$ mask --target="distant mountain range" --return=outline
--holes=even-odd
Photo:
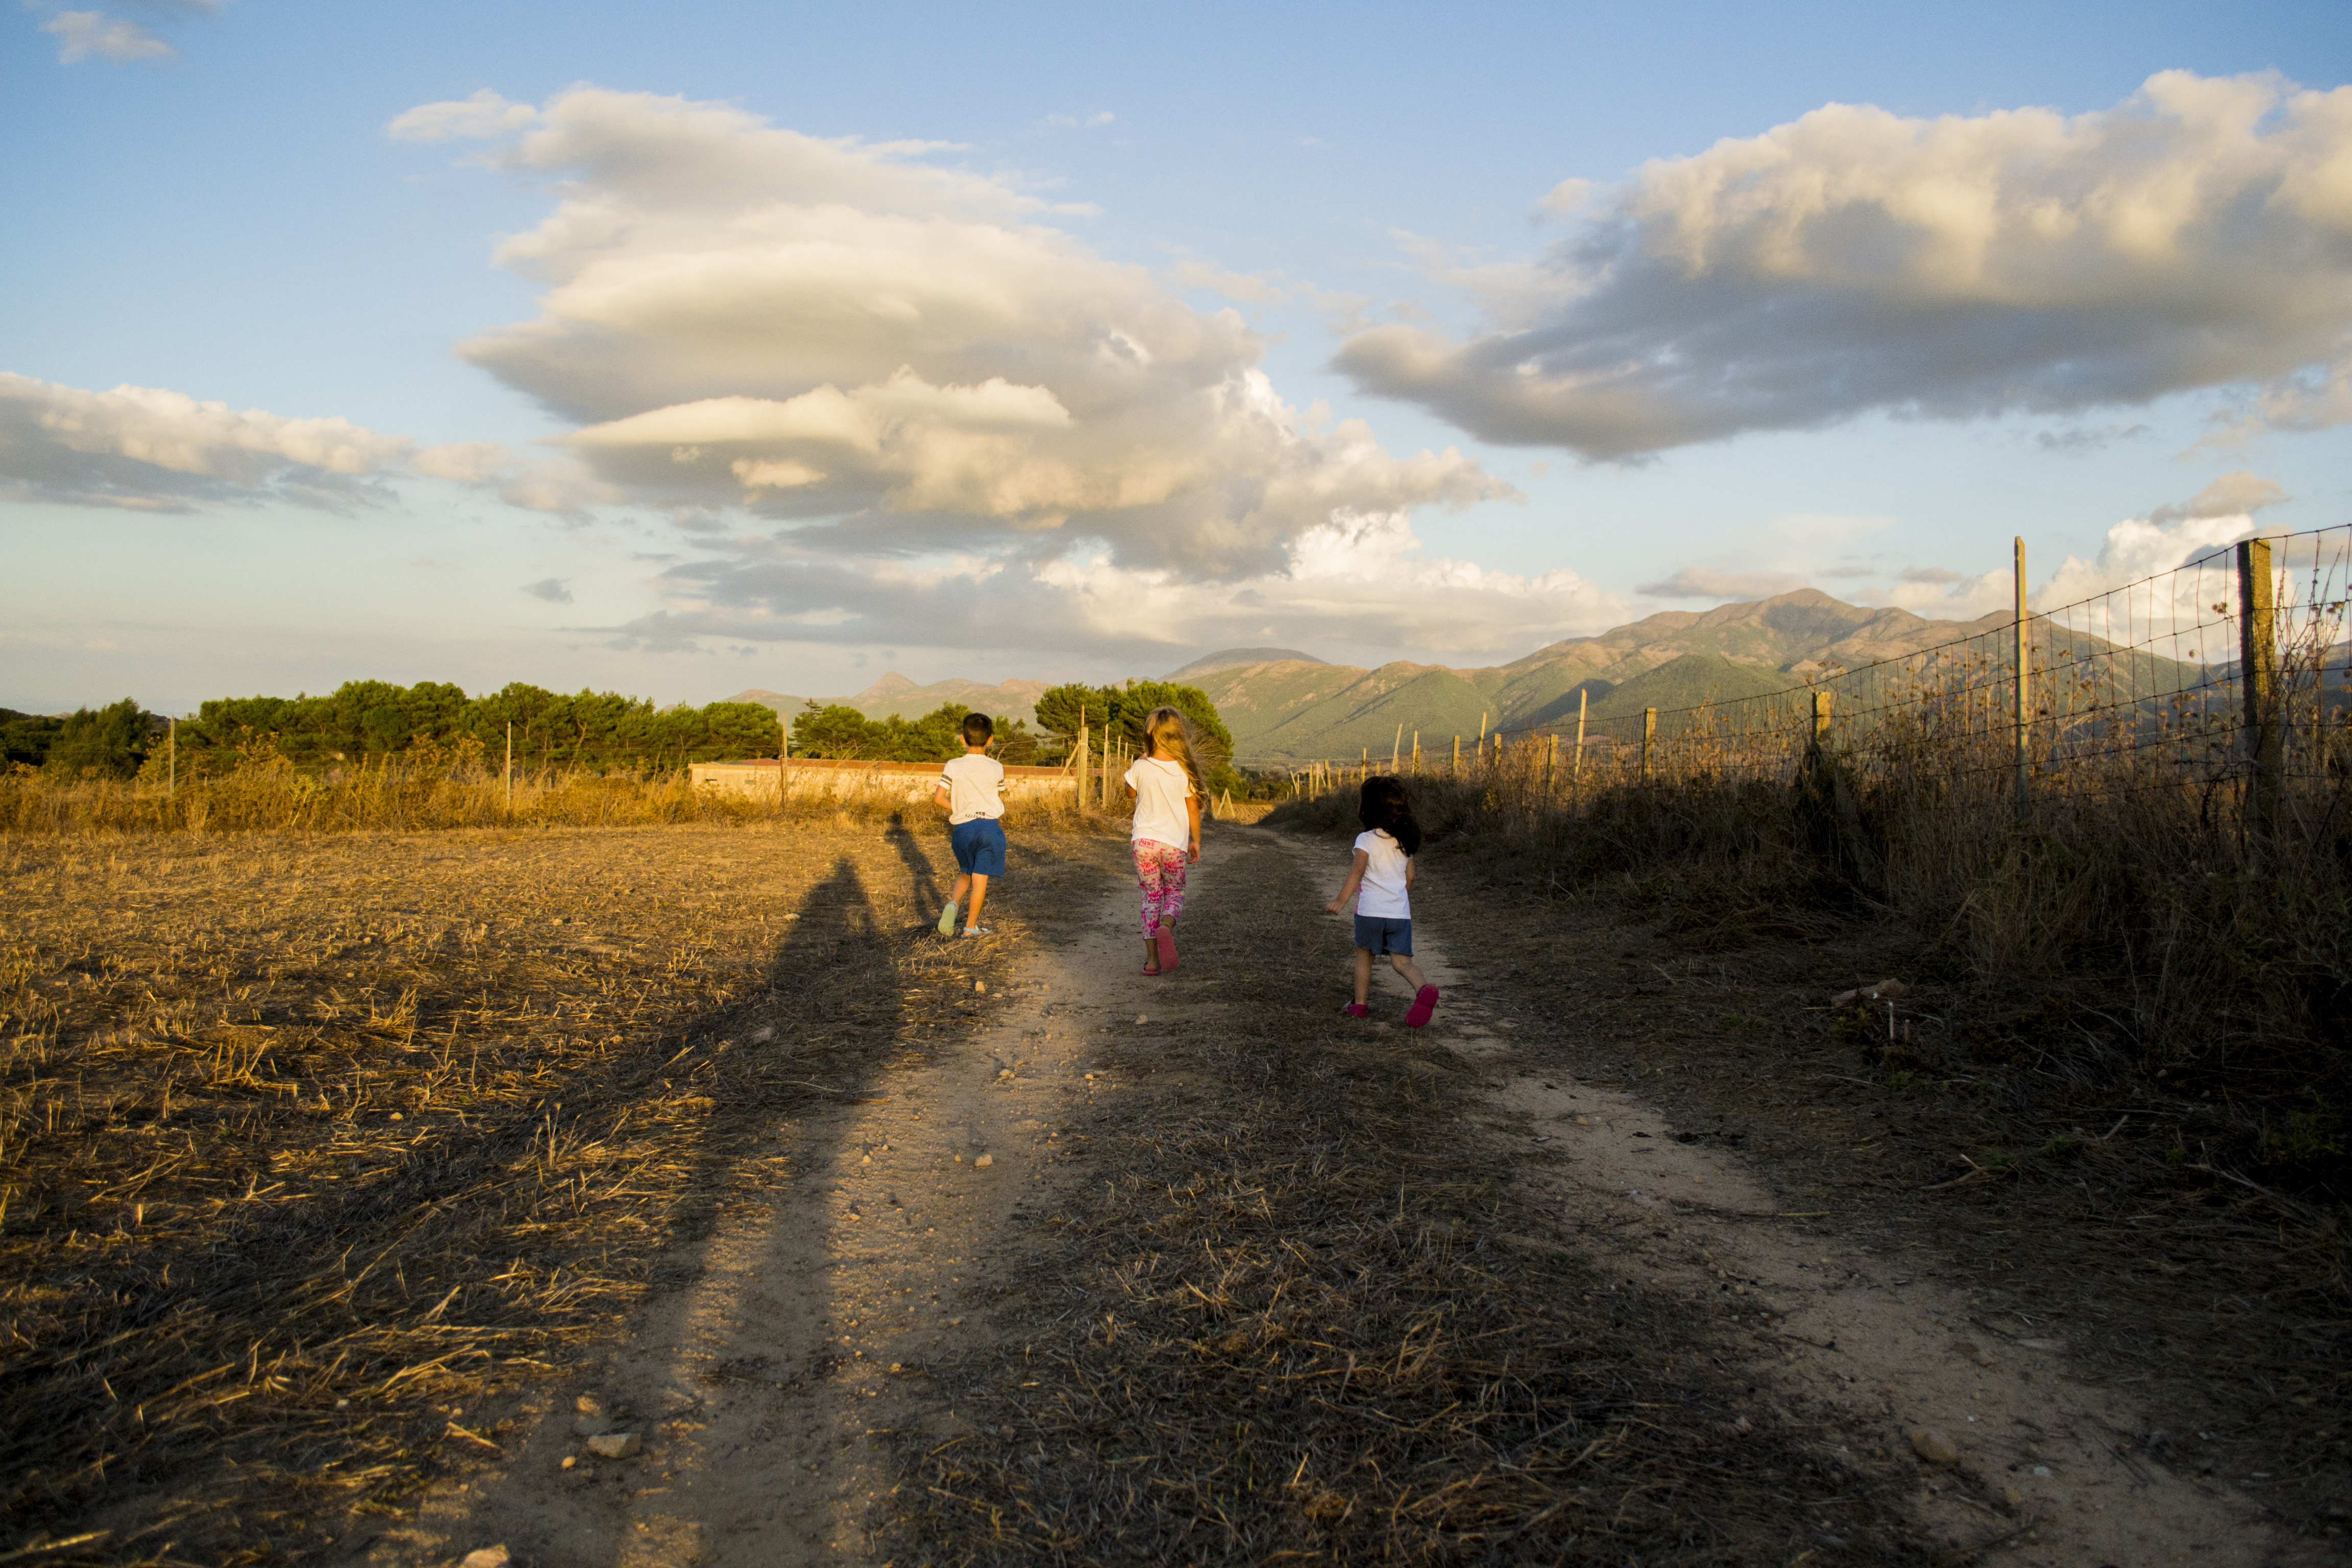
[[[1035,725],[1034,702],[1051,684],[1039,680],[1010,679],[992,686],[957,678],[920,686],[892,671],[856,696],[817,698],[821,704],[838,703],[855,708],[869,719],[880,720],[895,715],[911,718],[932,712],[944,704],[953,703],[998,717],[1020,719]],[[802,711],[809,699],[763,689],[749,689],[727,700],[763,704],[790,719]]]
[[[1580,691],[1593,720],[1755,696],[1788,688],[1823,668],[1857,666],[2006,626],[2001,614],[1969,622],[1930,620],[1900,609],[1852,605],[1814,589],[1699,612],[1664,612],[1593,637],[1560,640],[1501,667],[1457,668],[1400,661],[1372,668],[1328,663],[1301,650],[1277,647],[1229,648],[1194,659],[1166,677],[1205,689],[1234,734],[1237,762],[1261,765],[1387,753],[1402,727],[1407,746],[1417,731],[1427,752],[1449,749],[1453,736],[1474,739],[1482,728],[1516,730],[1574,720]],[[919,687],[894,671],[855,696],[835,699],[871,717],[918,716],[950,702],[1034,722],[1034,703],[1049,683],[1014,679],[992,685],[955,679]],[[806,699],[755,688],[733,698],[795,715]]]
[[[1402,729],[1406,747],[1417,730],[1425,750],[1448,750],[1454,735],[1474,739],[1482,728],[1514,730],[1574,720],[1580,691],[1594,720],[1756,696],[1790,687],[1825,667],[1853,667],[2008,625],[2000,614],[1969,622],[1930,620],[1900,609],[1849,605],[1814,589],[1698,613],[1665,612],[1591,637],[1565,639],[1503,666],[1468,668],[1397,662],[1372,668],[1329,664],[1290,649],[1234,649],[1196,659],[1176,676],[1203,687],[1234,733],[1237,761],[1256,765],[1386,753]]]

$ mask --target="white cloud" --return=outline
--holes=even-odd
[[[1593,458],[1622,459],[1748,431],[1817,427],[1873,410],[1948,418],[2139,404],[2184,389],[2243,385],[2262,389],[2246,420],[2295,429],[2352,420],[2352,91],[2298,91],[2270,74],[2219,79],[2167,71],[2116,109],[2072,117],[2032,109],[1920,121],[1864,106],[1831,105],[1758,136],[1645,165],[1626,186],[1584,201],[1577,232],[1535,264],[1451,274],[1483,303],[1490,329],[1465,342],[1405,324],[1373,327],[1349,339],[1337,362],[1364,390],[1419,403],[1490,441],[1563,446]]]
[[[2175,513],[2173,521],[2126,519],[2110,527],[2095,559],[2068,555],[2028,594],[2028,605],[2037,614],[2057,612],[2164,574],[2254,534],[2258,530],[2250,514],[2190,515],[2188,509],[2158,509]],[[1887,597],[1887,602],[1930,617],[1969,619],[1997,612],[2012,611],[2015,584],[2006,569],[1970,576],[1940,569],[1913,569]],[[2068,623],[2109,637],[2158,635],[2202,618],[2212,590],[2192,573],[2116,600],[2112,626],[2101,621],[2098,606],[2067,617]]]
[[[511,103],[491,89],[482,88],[465,100],[442,101],[417,106],[394,118],[386,127],[386,133],[397,141],[436,142],[457,139],[484,139],[520,130],[536,120],[538,110],[528,105]]]
[[[1303,571],[1332,521],[1516,495],[1457,451],[1391,454],[1360,423],[1300,418],[1258,368],[1264,343],[1233,310],[1196,310],[1145,268],[1104,258],[1051,222],[1058,211],[1017,180],[955,165],[939,145],[806,137],[727,105],[577,87],[525,113],[495,97],[410,111],[400,133],[441,135],[472,125],[492,143],[477,160],[549,186],[553,205],[542,224],[500,247],[499,260],[544,285],[537,318],[476,336],[460,353],[579,425],[562,445],[614,498],[677,512],[714,558],[665,578],[681,607],[658,636],[708,625],[737,638],[820,624],[840,640],[933,642],[969,615],[945,584],[989,582],[984,606],[1019,583],[1021,613],[987,634],[992,644],[1033,647],[1065,636],[1073,571],[1121,573],[1164,601],[1185,580],[1223,603],[1241,582],[1268,593]],[[714,538],[740,533],[748,511],[761,542]],[[1106,635],[1137,637],[1131,615]]]
[[[575,600],[565,580],[550,577],[522,586],[520,592],[551,604],[571,605]]]
[[[0,371],[0,484],[22,499],[167,510],[187,510],[199,501],[278,493],[320,503],[345,506],[363,494],[360,483],[404,460],[412,444],[336,418],[291,418],[259,410],[235,411],[223,402],[201,402],[177,392],[128,385],[94,393]]]
[[[2249,471],[2240,470],[2221,476],[2189,501],[2160,506],[2150,511],[2148,521],[2159,524],[2187,519],[2200,520],[2231,517],[2245,518],[2261,510],[2291,499],[2276,481],[2262,478]]]
[[[520,458],[499,442],[473,442],[419,448],[406,437],[378,433],[339,416],[294,417],[196,399],[180,392],[125,384],[102,392],[83,390],[0,371],[0,498],[179,512],[273,498],[339,510],[389,499],[387,482],[413,475],[496,489],[510,505],[572,515],[615,498],[613,489],[567,454]]]
[[[1465,660],[1515,657],[1543,642],[1617,625],[1628,618],[1626,602],[1563,570],[1526,577],[1423,554],[1405,516],[1339,514],[1291,542],[1287,570],[1234,584],[1158,568],[1122,566],[1099,552],[1019,564],[971,556],[867,567],[795,549],[788,541],[738,540],[714,558],[672,566],[662,580],[673,607],[615,630],[624,643],[677,647],[719,638],[1080,652],[1151,661],[1181,648],[1273,640],[1363,651],[1371,658],[1412,648]]]
[[[90,58],[118,62],[177,56],[177,48],[130,20],[107,16],[99,11],[60,11],[40,26],[59,40],[59,63],[73,64]]]
[[[431,447],[414,453],[411,465],[422,475],[468,484],[485,484],[496,481],[509,468],[512,459],[506,445],[494,441],[476,441]]]

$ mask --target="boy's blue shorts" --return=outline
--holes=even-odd
[[[977,818],[950,826],[950,842],[960,873],[1000,879],[1004,873],[1008,844],[1000,821],[991,818]]]
[[[1411,918],[1370,917],[1357,914],[1354,918],[1354,943],[1377,956],[1388,953],[1409,957],[1412,955]]]

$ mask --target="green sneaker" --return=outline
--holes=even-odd
[[[956,931],[956,924],[959,912],[959,903],[951,899],[945,903],[938,922],[938,931],[943,936],[953,936]]]

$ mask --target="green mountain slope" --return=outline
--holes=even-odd
[[[1409,753],[1416,731],[1424,749],[1450,748],[1453,736],[1476,737],[1483,715],[1492,726],[1492,702],[1458,674],[1440,668],[1398,663],[1368,673],[1335,695],[1300,710],[1257,741],[1257,754],[1270,762],[1357,759],[1367,752],[1384,761],[1395,749]]]
[[[1398,662],[1374,669],[1327,663],[1299,650],[1277,647],[1230,647],[1194,659],[1169,677],[1204,689],[1234,735],[1236,761],[1247,766],[1386,754],[1402,725],[1406,745],[1418,729],[1426,752],[1449,749],[1454,734],[1475,739],[1483,712],[1490,730],[1573,725],[1577,695],[1585,692],[1596,721],[1748,697],[1802,684],[1808,676],[1910,653],[2006,625],[1999,614],[1976,622],[1933,621],[1900,609],[1848,605],[1815,589],[1804,590],[1701,612],[1667,611],[1599,635],[1551,643],[1506,665],[1465,669]],[[950,701],[1033,721],[1044,682],[948,680],[919,687],[894,673],[845,701],[872,718],[920,715]],[[2153,658],[2122,682],[2128,690],[2167,690],[2180,674]],[[740,699],[796,708],[799,700],[755,690]]]

